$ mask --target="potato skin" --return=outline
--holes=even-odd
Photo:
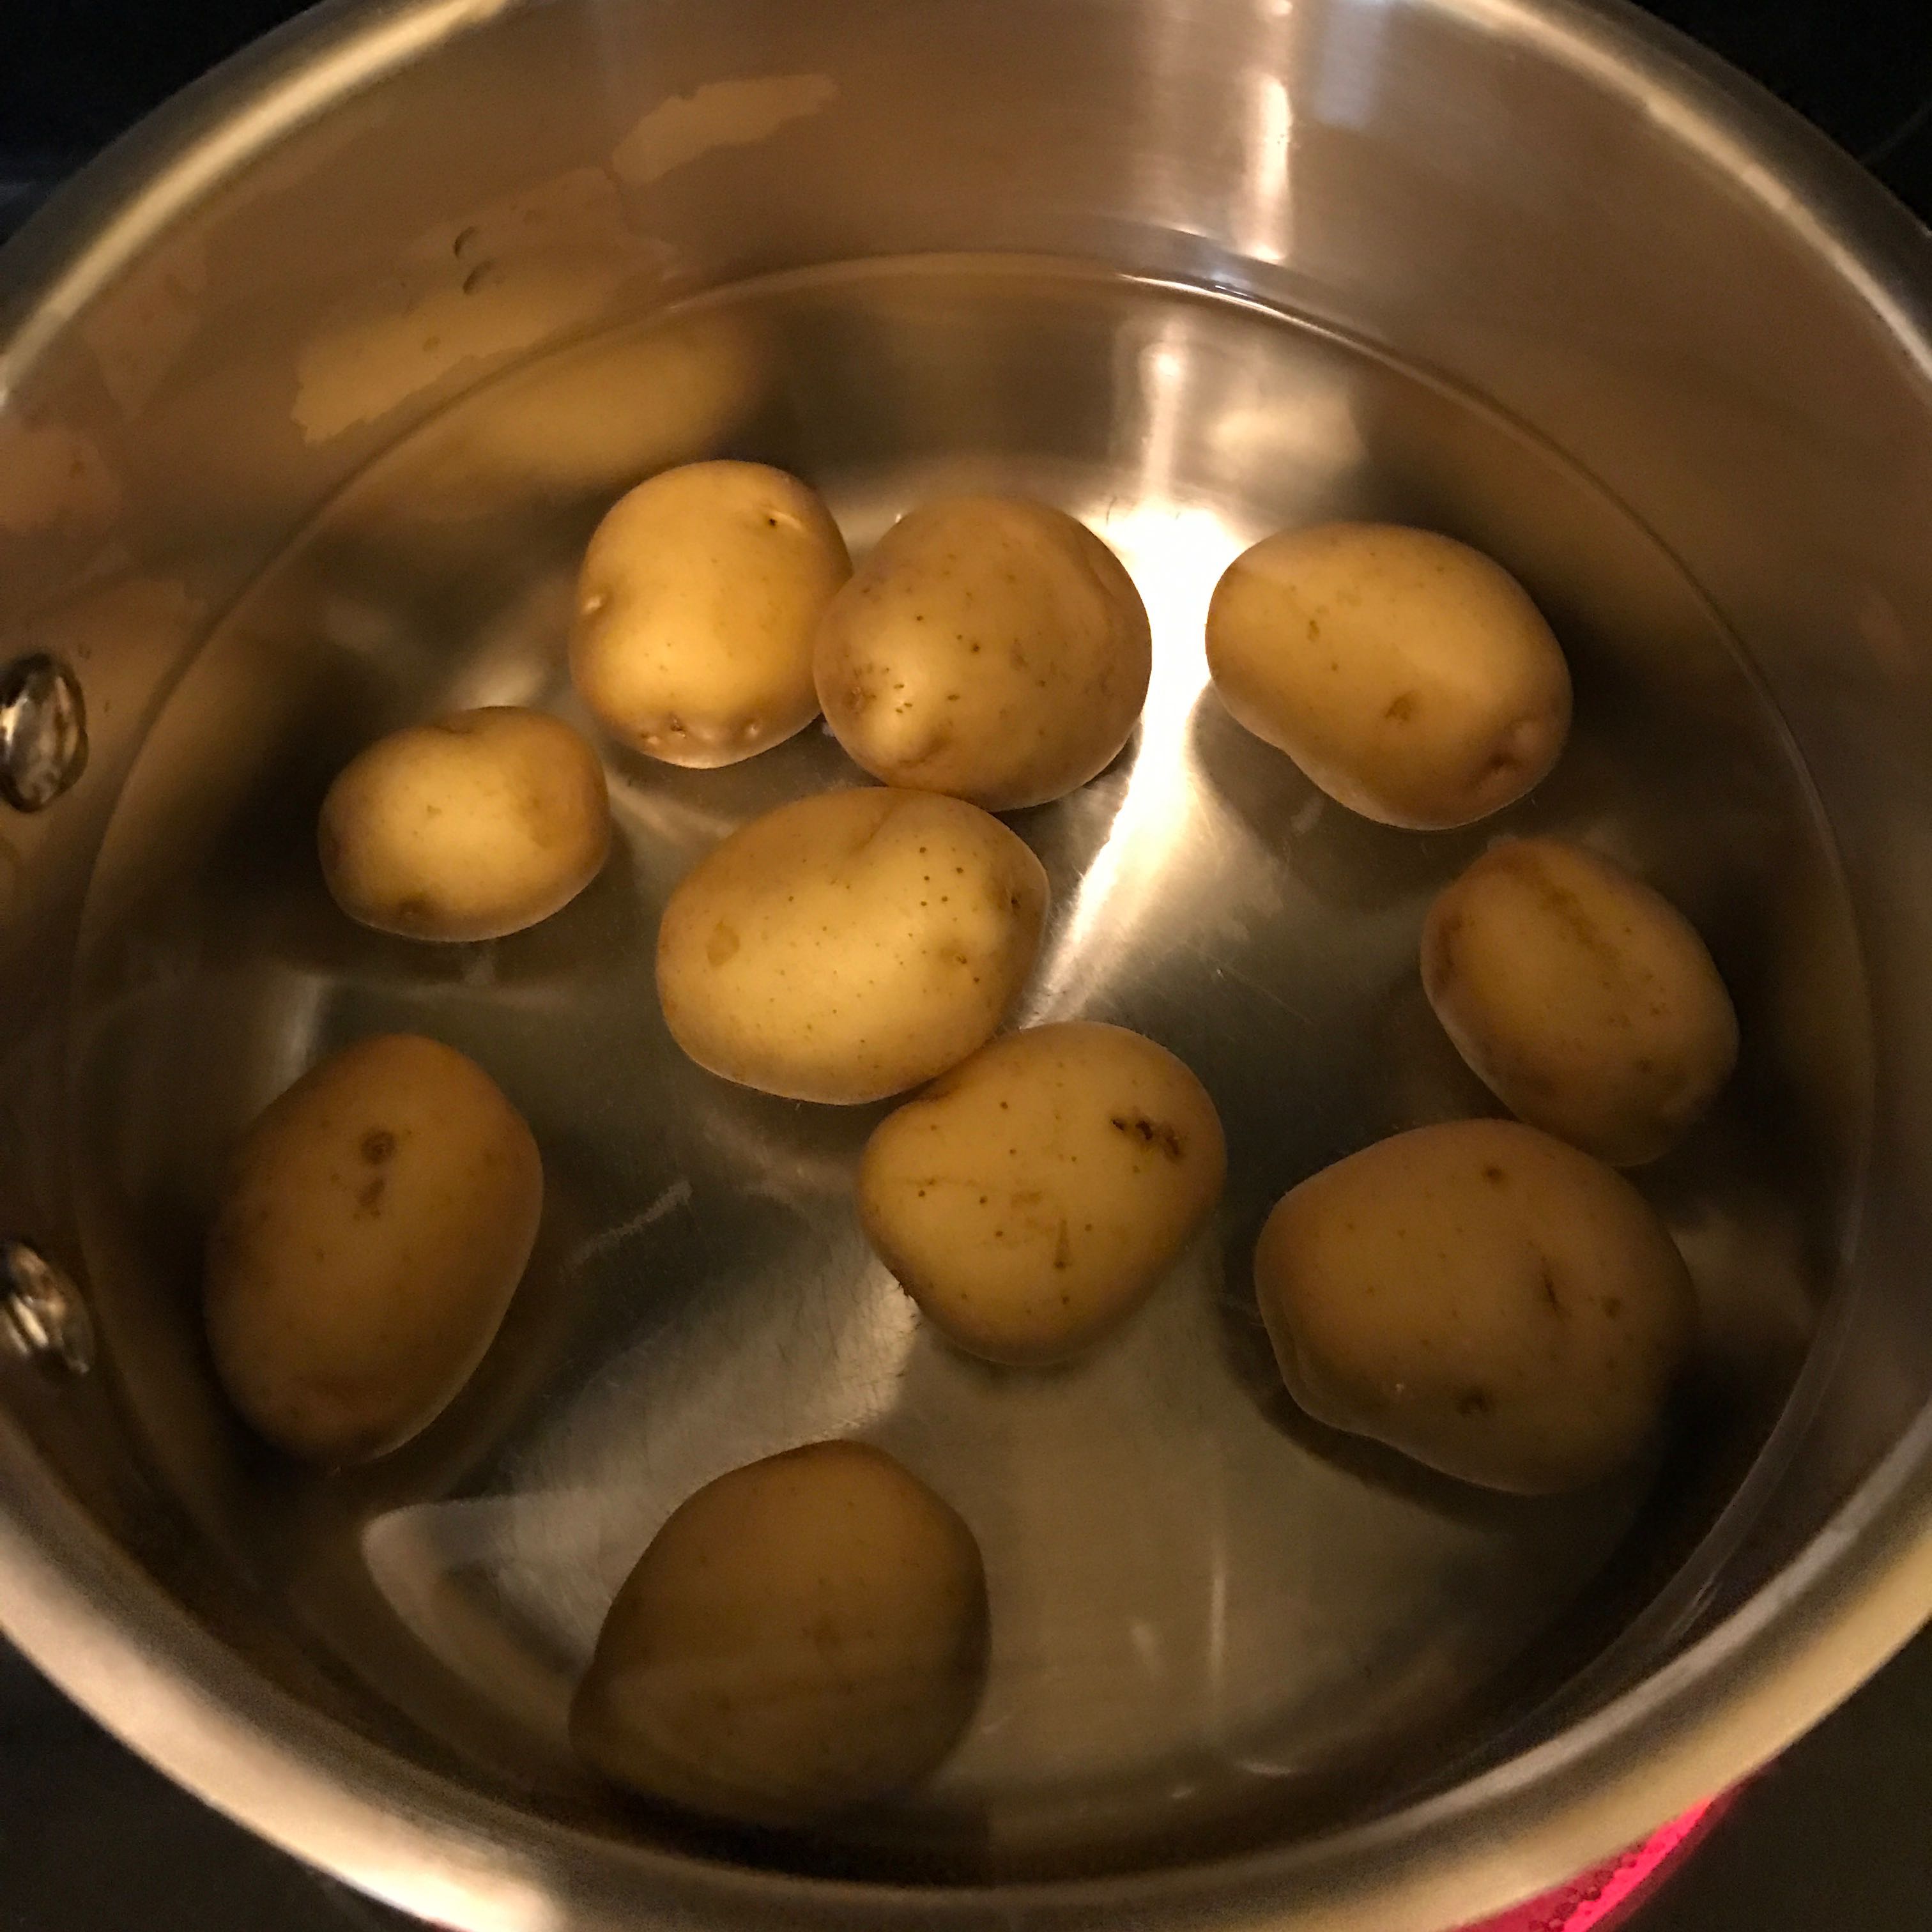
[[[820,612],[851,572],[844,540],[822,500],[800,479],[763,464],[717,460],[685,465],[648,479],[620,499],[593,533],[580,572],[570,658],[572,680],[585,703],[614,736],[636,751],[675,765],[708,769],[740,761],[794,735],[818,713],[812,675],[812,640]]]
[[[968,1058],[997,1030],[1030,972],[1048,904],[1048,888],[1041,864],[1016,835],[974,806],[931,794],[868,787],[806,797],[765,814],[727,838],[680,883],[666,906],[657,944],[657,984],[665,1021],[680,1046],[700,1066],[728,1079],[789,1098],[843,1104],[873,1101],[921,1084]]]
[[[1238,722],[1287,754],[1312,782],[1342,805],[1374,820],[1413,829],[1447,829],[1475,821],[1521,797],[1553,767],[1568,733],[1572,695],[1567,664],[1548,626],[1516,580],[1481,553],[1436,533],[1393,525],[1333,524],[1276,533],[1238,557],[1219,582],[1210,604],[1207,632],[1208,662],[1219,695]]]
[[[731,1472],[699,1490],[670,1516],[616,1595],[572,1706],[570,1731],[580,1755],[612,1780],[693,1810],[758,1823],[785,1826],[890,1795],[930,1774],[969,1725],[982,1688],[987,1648],[987,1597],[981,1556],[970,1531],[949,1506],[884,1452],[856,1442],[826,1442],[789,1451]]]
[[[1636,1166],[1664,1154],[1706,1110],[1732,1072],[1739,1042],[1736,1016],[1720,976],[1696,930],[1664,898],[1619,866],[1580,845],[1551,838],[1507,840],[1479,858],[1437,897],[1425,920],[1420,956],[1424,985],[1433,1010],[1466,1063],[1504,1104],[1521,1118],[1616,1166]]]
[[[600,760],[582,736],[560,719],[523,707],[497,706],[460,712],[392,733],[365,749],[338,776],[324,800],[318,830],[318,850],[328,889],[341,909],[362,924],[401,936],[441,941],[472,941],[502,937],[536,923],[558,910],[595,878],[607,858],[612,835],[607,785]]]
[[[1514,1121],[1470,1120],[1419,1128],[1376,1144],[1312,1176],[1282,1197],[1266,1222],[1254,1257],[1257,1296],[1285,1382],[1299,1404],[1321,1422],[1384,1442],[1427,1466],[1475,1484],[1526,1494],[1562,1492],[1605,1476],[1634,1456],[1652,1432],[1694,1340],[1696,1317],[1690,1279],[1674,1244],[1643,1198],[1616,1172],[1565,1144]]]
[[[462,1388],[494,1339],[528,1261],[541,1217],[544,1177],[530,1130],[483,1070],[452,1048],[421,1036],[388,1034],[362,1040],[319,1064],[268,1107],[243,1136],[206,1244],[204,1313],[216,1368],[230,1399],[258,1432],[293,1456],[331,1466],[361,1462],[394,1448],[427,1426]]]
[[[992,1042],[889,1117],[872,1135],[862,1157],[856,1199],[867,1238],[928,1317],[963,1349],[993,1362],[1028,1366],[1064,1360],[1100,1340],[1142,1303],[1218,1202],[1226,1172],[1223,1132],[1212,1101],[1191,1070],[1156,1042],[1120,1027],[1078,1021],[1030,1028]]]
[[[1119,753],[1141,714],[1151,669],[1150,628],[1130,574],[1106,544],[1078,521],[1054,508],[1022,498],[961,496],[915,508],[892,528],[826,610],[818,630],[814,667],[818,695],[830,727],[855,762],[886,784],[948,793],[998,812],[1057,799],[1096,775]]]

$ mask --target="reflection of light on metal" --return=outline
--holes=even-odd
[[[1622,1855],[1612,1864],[1574,1881],[1558,1892],[1545,1894],[1480,1928],[1465,1928],[1465,1932],[1607,1932],[1611,1924],[1623,1924],[1627,1910],[1654,1891],[1663,1878],[1728,1810],[1735,1792],[1700,1804]]]
[[[1088,978],[1106,964],[1106,948],[1095,944],[1106,926],[1129,927],[1158,884],[1163,867],[1186,838],[1196,808],[1188,750],[1192,712],[1208,679],[1204,646],[1204,620],[1214,586],[1244,541],[1216,512],[1203,507],[1144,501],[1112,512],[1098,506],[1088,519],[1126,563],[1147,606],[1154,638],[1153,670],[1130,773],[1106,840],[1086,869],[1027,1010],[1025,1023],[1035,1024],[1077,1009]],[[1154,456],[1160,428],[1157,409],[1149,424],[1149,458]]]
[[[1250,105],[1244,145],[1243,178],[1232,209],[1232,238],[1236,248],[1249,257],[1274,263],[1285,262],[1292,254],[1292,210],[1289,190],[1293,110],[1286,82],[1276,72],[1257,71],[1250,76]]]

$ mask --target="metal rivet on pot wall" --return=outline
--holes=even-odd
[[[76,781],[86,766],[88,750],[84,702],[80,687],[70,670],[50,656],[36,655],[18,659],[0,675],[0,795],[18,811],[36,812],[50,804]]]
[[[86,1374],[93,1366],[95,1343],[92,1322],[75,1282],[26,1243],[15,1240],[0,1240],[0,1346],[26,1358],[46,1361],[77,1375]]]

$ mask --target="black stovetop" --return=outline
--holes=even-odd
[[[169,1785],[60,1699],[0,1643],[0,1932],[398,1932],[404,1922],[259,1844]],[[1624,1922],[1628,1932],[1932,1932],[1932,1631],[1759,1780],[1652,1900]],[[0,0],[0,237],[10,231],[50,187],[148,108],[240,45],[299,10],[286,0]],[[1760,79],[1821,126],[1927,219],[1932,220],[1932,0],[1657,0],[1650,8]]]

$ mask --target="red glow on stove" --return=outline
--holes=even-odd
[[[1608,1932],[1653,1892],[1667,1871],[1723,1813],[1731,1802],[1729,1794],[1696,1807],[1604,1867],[1478,1927],[1465,1928],[1463,1932]]]

